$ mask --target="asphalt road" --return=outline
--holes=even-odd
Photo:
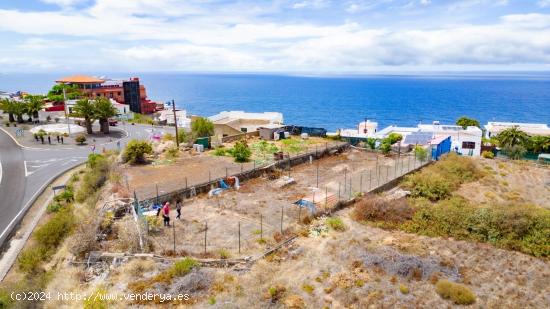
[[[15,219],[21,211],[25,193],[26,183],[24,167],[24,155],[22,150],[12,139],[9,135],[0,130],[0,162],[1,166],[0,193],[0,245],[8,235],[8,229],[15,224]]]
[[[33,200],[54,178],[66,171],[86,161],[87,157],[92,151],[90,147],[73,145],[58,149],[38,146],[32,147],[19,146],[5,131],[0,130],[0,163],[1,167],[0,198],[0,246],[4,243],[10,231],[20,218]],[[174,128],[156,128],[146,125],[124,125],[112,129],[122,131],[124,136],[120,141],[121,150],[130,139],[149,139],[152,133],[168,131],[174,134]],[[117,139],[97,146],[96,153],[104,149],[117,149]]]

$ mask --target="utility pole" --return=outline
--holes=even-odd
[[[67,85],[63,83],[62,86],[63,86],[62,91],[63,89],[64,106],[64,110],[67,124],[68,133],[69,135],[71,134],[70,130],[70,126],[69,119],[67,111],[67,101],[65,85]]]
[[[175,129],[176,139],[176,144],[179,149],[178,129],[176,113],[175,103],[173,99],[172,102],[172,106],[174,118]]]

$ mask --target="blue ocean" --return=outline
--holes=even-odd
[[[128,74],[101,74],[112,78],[125,78],[137,76],[146,87],[150,99],[161,102],[174,99],[178,107],[185,109],[190,113],[207,116],[226,110],[241,110],[253,112],[278,111],[284,113],[285,123],[321,127],[331,130],[353,127],[366,118],[378,122],[380,127],[391,125],[409,126],[438,120],[442,123],[453,123],[459,117],[464,115],[478,119],[483,123],[490,121],[505,121],[550,123],[550,73],[531,73],[399,75],[390,75],[339,77],[239,74],[134,73]],[[54,80],[67,74],[0,74],[0,90],[7,91],[21,90],[36,93],[45,93],[53,85]]]

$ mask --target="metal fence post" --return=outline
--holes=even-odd
[[[204,240],[204,252],[206,255],[207,249],[207,230],[208,228],[207,221],[205,221],[205,225]]]
[[[280,228],[280,232],[282,236],[283,233],[283,221],[284,207],[285,206],[281,205],[281,215]]]
[[[175,229],[175,219],[173,223],[172,222],[173,232],[173,250],[175,256],[176,254],[176,241],[175,234],[176,236]]]
[[[361,172],[360,175],[360,188],[359,192],[361,192],[362,194],[363,190],[362,186],[363,182],[363,172]]]
[[[263,217],[261,213],[260,215],[260,230],[261,240],[263,240]]]
[[[239,220],[238,225],[238,251],[240,255],[241,253],[241,225]]]

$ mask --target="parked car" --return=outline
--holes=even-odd
[[[109,125],[110,126],[117,126],[118,122],[116,119],[108,119]]]

